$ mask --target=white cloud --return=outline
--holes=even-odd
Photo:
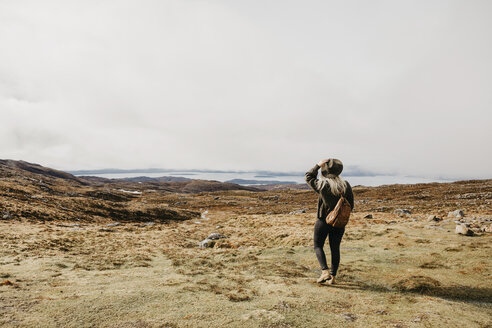
[[[23,159],[64,169],[115,167],[123,168],[142,167],[292,170],[303,170],[323,157],[339,157],[348,165],[358,165],[367,169],[433,176],[490,177],[492,153],[485,149],[491,140],[492,28],[488,14],[492,8],[489,1],[434,1],[406,2],[384,1],[305,2],[275,1],[59,1],[0,1],[0,112],[0,152],[3,158]]]

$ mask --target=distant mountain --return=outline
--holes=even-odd
[[[228,170],[193,169],[165,169],[159,168],[137,169],[118,169],[111,168],[107,169],[85,170],[71,170],[67,172],[77,176],[83,175],[84,176],[110,174],[132,174],[139,173],[143,174],[150,173],[154,174],[157,173],[169,173],[178,172],[183,174],[183,172],[208,173],[256,173],[255,177],[268,178],[287,176],[304,176],[305,172],[280,172],[264,170],[252,170],[248,171]],[[385,173],[369,171],[353,165],[345,167],[343,174],[345,176],[367,176],[388,175]]]
[[[115,174],[136,173],[158,173],[169,172],[178,171],[176,170],[170,170],[154,168],[144,169],[121,169],[109,168],[107,169],[85,170],[73,170],[67,171],[70,173],[77,176],[81,175],[85,176],[105,174]]]
[[[96,187],[113,188],[132,190],[150,189],[168,192],[187,193],[191,193],[234,190],[261,191],[260,189],[248,186],[241,186],[237,184],[208,180],[191,179],[180,177],[172,177],[166,176],[154,178],[145,177],[114,179],[110,179],[92,176],[75,176],[66,172],[23,161],[7,160],[0,160],[0,177],[11,177],[15,180],[19,180],[19,184],[44,183],[48,183],[53,186],[66,186],[75,184],[82,185],[88,185]]]
[[[228,180],[225,182],[232,183],[243,185],[258,185],[277,184],[296,184],[296,182],[290,181],[267,180],[256,180],[238,179],[230,179],[232,180]]]
[[[180,182],[193,180],[189,178],[179,177],[166,176],[158,177],[153,177],[139,176],[141,177],[121,178],[118,180],[122,180],[132,182]]]

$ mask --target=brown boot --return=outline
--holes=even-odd
[[[326,282],[330,285],[336,284],[335,283],[335,276],[331,275],[329,280]]]
[[[331,278],[331,276],[329,272],[329,270],[322,270],[321,276],[318,278],[317,283],[322,283],[326,281]]]

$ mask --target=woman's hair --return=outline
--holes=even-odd
[[[328,187],[330,188],[332,194],[337,196],[345,193],[347,187],[345,181],[340,176],[332,177],[328,178],[321,175],[319,179],[317,180],[317,184],[318,190],[322,190],[323,188]]]

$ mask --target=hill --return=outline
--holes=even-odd
[[[92,221],[112,219],[127,221],[178,220],[199,217],[199,213],[171,207],[161,202],[153,196],[162,193],[192,193],[233,190],[259,191],[255,188],[246,187],[230,183],[223,183],[216,181],[195,180],[173,181],[167,181],[163,179],[107,179],[95,177],[77,177],[65,172],[22,161],[0,160],[0,215],[8,217],[33,220],[59,220]]]
[[[492,180],[482,180],[410,185],[391,185],[376,187],[353,187],[356,205],[342,240],[341,262],[336,285],[315,284],[320,271],[312,246],[313,228],[316,217],[317,196],[313,191],[296,189],[199,191],[206,186],[231,187],[203,181],[164,183],[153,181],[118,181],[96,178],[72,178],[47,169],[1,162],[0,167],[0,326],[41,327],[267,327],[437,327],[489,327],[492,314],[492,260],[490,253],[492,243]],[[207,241],[207,248],[198,247],[207,237],[218,238]]]

